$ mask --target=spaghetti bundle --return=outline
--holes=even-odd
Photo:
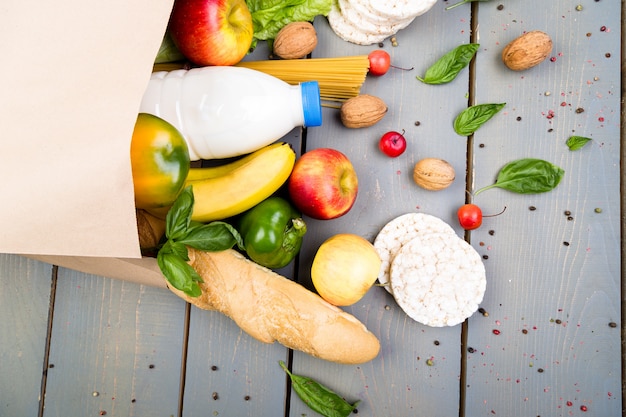
[[[361,86],[364,82],[369,69],[369,60],[367,55],[359,55],[342,57],[281,60],[247,61],[239,63],[235,66],[245,67],[266,73],[293,85],[308,81],[318,81],[321,99],[325,101],[344,101],[359,94]]]

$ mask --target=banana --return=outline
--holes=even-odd
[[[214,178],[222,176],[247,163],[252,159],[257,157],[263,153],[272,151],[274,148],[282,146],[284,142],[275,142],[275,143],[265,146],[253,152],[227,163],[219,165],[207,167],[190,167],[187,177],[187,182],[200,180],[203,179]]]
[[[224,166],[230,165],[230,169],[220,167],[212,168],[200,168],[212,170],[220,175],[198,179],[188,179],[186,185],[191,185],[195,201],[192,214],[192,220],[205,223],[211,221],[224,219],[241,213],[251,208],[271,195],[281,187],[289,177],[295,163],[296,154],[289,144],[280,142],[260,149],[245,157]]]

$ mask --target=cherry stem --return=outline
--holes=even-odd
[[[494,217],[500,215],[505,212],[505,211],[507,207],[505,205],[503,209],[501,212],[500,212],[496,214],[484,215],[482,216],[485,217]]]
[[[405,71],[409,71],[414,69],[414,67],[408,68],[404,68],[392,65],[389,66],[392,68],[397,69]]]

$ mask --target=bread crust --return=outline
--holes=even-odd
[[[180,297],[201,309],[218,311],[233,319],[241,329],[261,342],[272,343],[276,341],[289,348],[304,352],[318,358],[338,363],[355,364],[367,362],[375,358],[380,350],[380,341],[358,319],[326,301],[303,286],[249,260],[234,250],[215,252],[204,252],[189,248],[190,265],[197,271],[204,281],[200,286],[203,293],[198,297],[190,297],[175,288],[169,288]]]

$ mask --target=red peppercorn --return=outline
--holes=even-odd
[[[497,329],[493,329],[492,333],[495,335],[499,335],[500,333],[501,332]]]
[[[587,410],[587,407],[585,405],[581,405],[580,410],[584,412],[588,411]]]
[[[569,408],[570,407],[574,404],[570,401],[567,401],[566,404]]]
[[[600,31],[604,32],[605,30],[606,32],[606,26],[602,26],[600,29]]]

